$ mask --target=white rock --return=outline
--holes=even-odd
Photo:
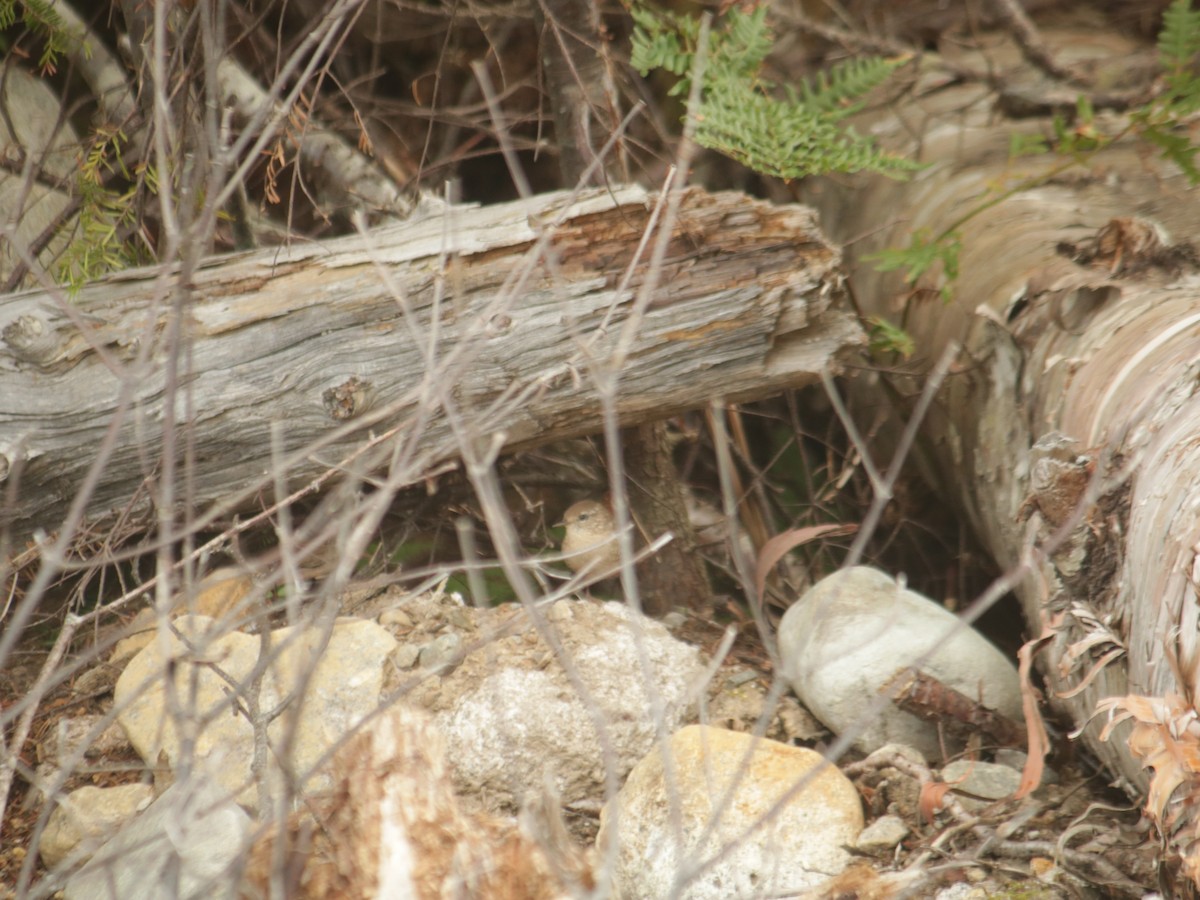
[[[597,851],[602,855],[615,827],[617,846],[615,886],[624,900],[683,898],[698,900],[789,895],[818,885],[843,871],[850,860],[844,845],[853,844],[864,823],[856,788],[817,752],[718,728],[688,725],[670,737],[671,766],[666,770],[660,749],[654,749],[636,765],[614,802],[603,808]],[[811,779],[760,827],[771,809],[805,779]],[[732,846],[720,861],[689,879],[686,875]]]
[[[336,622],[326,642],[318,629],[280,629],[271,633],[271,649],[279,654],[264,674],[258,699],[261,710],[272,710],[300,685],[305,690],[289,762],[298,775],[307,776],[334,743],[338,741],[378,705],[383,676],[383,662],[396,645],[394,638],[373,621],[349,619]],[[254,747],[254,728],[245,714],[245,694],[234,701],[232,685],[213,670],[217,667],[244,692],[248,690],[262,647],[259,637],[238,632],[222,633],[211,618],[184,616],[174,623],[194,649],[190,651],[177,637],[167,635],[167,653],[175,662],[175,704],[191,704],[185,719],[200,724],[193,751],[203,768],[247,807],[256,807],[258,797],[250,774]],[[131,660],[119,678],[114,693],[119,720],[139,754],[149,764],[156,765],[161,752],[172,769],[180,762],[181,744],[165,689],[163,642],[157,638]],[[293,716],[285,714],[273,719],[266,731],[274,748],[285,746],[285,731],[293,726]],[[272,788],[277,791],[282,783],[274,754],[268,754]],[[329,778],[323,774],[306,782],[305,790],[315,791],[329,788]]]
[[[675,729],[685,720],[704,670],[698,649],[673,637],[660,623],[631,612],[624,604],[560,600],[554,626],[559,645],[569,657],[578,681],[570,679],[553,651],[532,629],[494,641],[466,658],[453,672],[419,687],[410,697],[436,712],[437,727],[445,734],[458,792],[480,799],[487,810],[513,812],[530,796],[539,796],[547,779],[567,805],[603,796],[608,766],[616,779],[622,778],[656,741],[655,715],[661,715],[666,729]],[[604,722],[606,743],[597,736],[596,717]]]
[[[243,852],[251,820],[232,800],[226,792],[211,782],[201,780],[188,785],[180,783],[169,788],[140,815],[130,821],[96,852],[91,861],[68,881],[64,893],[65,900],[156,900],[164,898],[233,900],[236,895],[234,881],[229,875],[230,864]]]
[[[401,900],[420,898],[536,898],[563,900],[584,895],[569,889],[578,880],[590,879],[586,855],[566,844],[535,840],[522,826],[533,823],[534,815],[522,823],[473,811],[453,791],[442,737],[427,714],[395,704],[363,726],[336,754],[332,767],[337,786],[330,796],[311,799],[302,815],[287,820],[288,847],[305,849],[276,860],[272,851],[279,834],[270,831],[260,837],[249,855],[241,897],[269,898],[272,873],[297,886],[296,897]]]
[[[805,705],[836,734],[852,733],[857,747],[868,752],[892,740],[908,744],[931,758],[942,756],[936,727],[889,702],[879,712],[871,709],[879,691],[897,674],[914,665],[933,678],[992,709],[1018,721],[1022,713],[1017,671],[1007,657],[973,629],[961,627],[956,616],[916,592],[903,589],[888,575],[868,567],[854,567],[831,574],[810,589],[787,611],[779,627],[779,649],[785,676]]]
[[[988,900],[989,895],[986,890],[978,886],[961,882],[939,890],[935,896],[935,900]]]
[[[47,868],[55,867],[74,851],[79,850],[77,860],[88,857],[123,824],[140,810],[149,805],[153,798],[153,787],[143,784],[131,784],[106,788],[88,786],[77,789],[61,799],[49,818],[39,841],[39,853]]]

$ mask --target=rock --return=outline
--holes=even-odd
[[[326,642],[317,628],[283,628],[270,633],[270,647],[279,654],[263,675],[258,703],[263,711],[273,709],[298,687],[304,687],[304,699],[291,748],[290,768],[303,778],[311,774],[328,749],[378,706],[385,662],[396,641],[373,621],[350,619],[335,623]],[[179,618],[174,624],[194,648],[191,652],[174,634],[167,638],[175,670],[177,702],[189,702],[195,674],[195,698],[188,719],[203,724],[195,740],[194,754],[216,780],[248,807],[255,807],[258,799],[251,772],[254,744],[253,728],[245,713],[245,696],[235,706],[229,682],[213,671],[215,666],[244,691],[249,689],[250,679],[263,647],[259,637],[237,632],[222,633],[214,620],[200,616]],[[180,745],[173,716],[168,713],[161,642],[156,640],[131,660],[117,682],[114,697],[121,724],[140,756],[150,765],[157,764],[161,752],[172,769],[179,759]],[[292,715],[277,716],[266,729],[273,747],[283,747],[285,732],[292,727]],[[319,774],[302,786],[306,791],[328,788],[328,777]],[[274,755],[269,754],[272,793],[282,784]]]
[[[150,785],[133,784],[107,788],[82,787],[61,798],[48,820],[37,847],[47,869],[55,867],[78,849],[77,861],[88,858],[117,828],[153,801],[153,790]]]
[[[577,682],[568,676],[554,651],[530,625],[519,627],[527,612],[518,606],[475,612],[492,627],[508,626],[516,631],[490,642],[465,658],[453,672],[416,687],[410,698],[435,714],[437,727],[446,735],[457,791],[480,799],[488,811],[514,813],[528,796],[539,796],[548,777],[567,806],[604,795],[607,766],[618,780],[654,745],[657,714],[669,730],[678,727],[688,712],[704,670],[698,649],[673,638],[661,624],[632,612],[623,604],[563,600],[555,605],[554,631],[563,656],[570,659]],[[603,723],[604,740],[597,735],[597,720]]]
[[[891,851],[910,833],[910,829],[903,819],[894,815],[883,815],[864,829],[858,837],[855,846],[859,851],[870,854],[880,854]]]
[[[963,759],[947,764],[941,771],[942,780],[952,785],[953,790],[960,794],[967,794],[972,796],[959,798],[967,809],[979,809],[992,802],[1012,796],[1020,785],[1021,772],[1004,765]]]
[[[397,608],[384,610],[380,614],[378,620],[381,625],[390,629],[403,630],[411,629],[414,625],[412,617],[404,610]]]
[[[1009,748],[998,748],[993,753],[993,762],[1018,771],[1023,771],[1028,761],[1028,755],[1025,751]],[[1043,765],[1040,784],[1044,786],[1060,783],[1060,777],[1056,770],[1047,765]]]
[[[154,609],[148,607],[140,610],[125,627],[124,632],[128,635],[116,643],[108,661],[112,665],[122,665],[147,646],[154,640],[156,619]]]
[[[566,600],[559,600],[550,605],[545,614],[548,621],[558,624],[570,622],[574,617],[574,609],[572,603]]]
[[[419,650],[418,660],[422,668],[430,670],[438,670],[450,664],[460,652],[462,645],[462,639],[459,634],[452,632],[441,636]]]
[[[214,619],[244,615],[243,602],[254,588],[254,582],[248,575],[236,568],[226,567],[210,572],[196,587],[193,595],[183,594],[174,597],[170,615],[173,619],[185,614],[203,616]],[[153,641],[157,631],[157,615],[154,607],[144,607],[122,630],[127,636],[116,643],[109,660],[110,664],[122,664]]]
[[[314,800],[288,819],[289,847],[307,847],[306,853],[283,857],[284,877],[306,888],[305,897],[392,898],[476,898],[492,900],[580,897],[593,885],[588,864],[579,850],[561,844],[550,852],[551,841],[535,841],[512,822],[465,809],[452,789],[443,740],[427,714],[395,705],[371,721],[336,754],[331,769],[335,776],[332,800]],[[242,896],[268,897],[276,834],[269,833],[251,848]]]
[[[890,702],[877,711],[874,706],[878,693],[910,666],[1017,722],[1022,714],[1018,677],[1014,665],[974,629],[960,627],[958,619],[941,606],[915,592],[903,589],[883,572],[867,567],[854,567],[834,573],[819,582],[790,607],[781,622],[778,641],[783,671],[794,691],[816,716],[838,735],[853,734],[856,746],[866,753],[892,740],[911,745],[933,759],[942,756],[937,727]],[[949,751],[961,748],[951,735],[946,741]]]
[[[156,900],[163,897],[178,897],[185,900],[236,898],[235,886],[226,873],[231,863],[242,853],[251,821],[222,788],[202,777],[190,783],[172,785],[140,815],[125,824],[65,886],[64,900]]]
[[[213,571],[204,577],[196,588],[194,597],[182,596],[176,599],[173,615],[179,614],[202,615],[215,619],[245,617],[244,601],[254,590],[254,581],[247,573],[235,567],[224,567]]]
[[[685,625],[688,617],[678,610],[673,610],[664,615],[660,620],[664,626],[673,633],[677,631]]]
[[[390,656],[390,660],[397,670],[405,671],[416,667],[422,649],[418,646],[410,643],[403,643],[396,647]]]
[[[817,886],[843,871],[851,859],[843,845],[853,844],[864,823],[856,788],[818,753],[745,734],[703,726],[688,726],[675,733],[669,742],[672,759],[669,776],[657,747],[636,765],[615,800],[603,809],[596,849],[603,855],[608,840],[616,840],[615,881],[623,900],[684,897],[693,900],[789,895]],[[702,865],[731,846],[726,856],[682,885],[679,880],[686,870]],[[812,779],[759,828],[769,811],[804,779]],[[735,784],[733,798],[725,794]]]
[[[39,755],[43,761],[50,761],[63,765],[75,763],[87,757],[111,755],[128,750],[130,746],[128,739],[115,720],[104,723],[104,716],[96,714],[59,718],[52,733],[52,739],[39,746]]]
[[[934,900],[988,900],[990,895],[986,890],[978,886],[960,882],[939,890]]]

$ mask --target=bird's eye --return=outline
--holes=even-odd
[[[587,513],[581,513],[578,517],[578,521],[582,522],[587,520],[590,514]]]

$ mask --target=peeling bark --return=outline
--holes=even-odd
[[[849,188],[826,180],[811,195],[836,241],[869,235],[853,247],[852,281],[865,313],[887,316],[911,332],[924,359],[935,359],[951,339],[964,344],[960,373],[948,380],[927,430],[927,466],[999,562],[1009,568],[1030,559],[1033,570],[1018,589],[1030,637],[1049,629],[1053,639],[1039,657],[1052,703],[1082,729],[1082,740],[1134,795],[1147,789],[1148,773],[1128,744],[1128,723],[1101,741],[1104,717],[1093,718],[1102,700],[1128,694],[1196,698],[1200,665],[1200,609],[1196,597],[1200,528],[1200,442],[1195,438],[1200,416],[1196,252],[1186,240],[1200,229],[1200,204],[1180,171],[1128,137],[1078,167],[1053,156],[1009,158],[1010,136],[1052,134],[1046,119],[1006,121],[986,88],[978,85],[949,85],[929,75],[915,84],[912,98],[894,108],[899,118],[873,124],[890,148],[913,153],[930,167],[905,184],[872,178]],[[917,228],[932,236],[956,223],[962,237],[961,273],[946,304],[937,297],[944,280],[927,279],[915,293],[865,259],[872,251],[906,246]],[[1090,55],[1097,66],[1133,70],[1146,49],[1112,33],[1046,32],[1057,52]],[[1020,77],[1021,57],[1014,47],[991,44],[988,55],[1000,80]],[[1002,187],[1041,173],[1046,177],[959,222]],[[1101,123],[1114,134],[1121,121]]]

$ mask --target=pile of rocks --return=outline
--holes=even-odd
[[[717,677],[697,649],[621,604],[567,599],[536,608],[473,609],[453,595],[385,593],[359,616],[251,633],[226,624],[246,591],[226,589],[221,615],[182,614],[119,650],[111,713],[76,723],[47,766],[70,764],[127,739],[156,779],[114,788],[84,788],[59,796],[38,848],[66,898],[265,896],[285,878],[288,897],[566,897],[594,891],[630,898],[777,896],[827,889],[858,855],[887,853],[909,834],[904,818],[882,816],[864,831],[863,806],[855,786],[820,752],[749,733],[756,720],[771,722],[766,691],[747,691],[745,679]],[[866,751],[900,740],[905,754],[933,757],[957,738],[911,704],[891,700],[898,674],[914,673],[978,704],[980,716],[1017,717],[1021,711],[1016,672],[998,651],[944,610],[874,570],[857,567],[820,582],[790,609],[780,628],[781,672],[805,704],[834,732]],[[725,714],[748,696],[753,700],[740,714]]]

